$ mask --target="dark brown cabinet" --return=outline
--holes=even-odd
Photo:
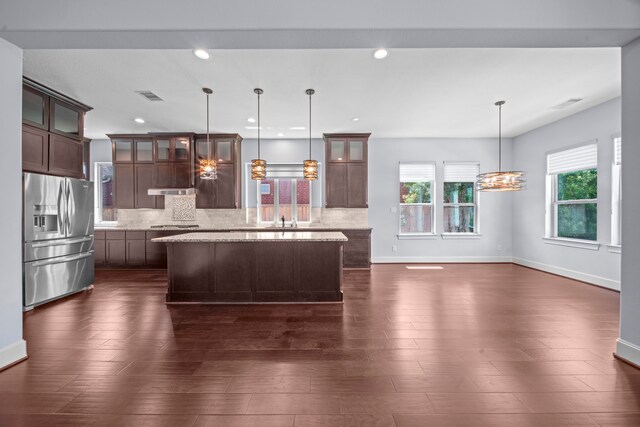
[[[102,231],[95,231],[94,236],[94,262],[95,266],[102,266],[106,265],[106,232]]]
[[[348,239],[344,246],[343,268],[370,268],[371,249],[371,230],[342,230],[342,232]]]
[[[84,116],[91,108],[45,86],[23,77],[23,101],[22,105],[23,131],[22,135],[23,171],[78,178],[86,177],[85,164],[84,159],[88,157],[89,144],[84,144],[83,131]]]
[[[196,173],[196,186],[197,190],[196,205],[197,209],[210,209],[221,208],[232,209],[241,207],[241,179],[240,146],[242,139],[238,134],[212,134],[207,145],[206,135],[200,135],[196,136],[195,153],[195,164],[197,168],[199,159],[215,159],[217,164],[218,176],[217,180],[201,180]]]
[[[326,164],[325,182],[326,186],[326,208],[366,208],[368,204],[368,152],[368,139],[371,134],[325,134]]]
[[[152,164],[134,164],[134,184],[135,188],[134,193],[134,208],[156,208],[156,201],[155,196],[148,196],[148,190],[153,187],[154,168]]]
[[[23,170],[33,172],[47,173],[49,161],[49,134],[47,131],[29,126],[23,124],[22,133],[22,154]]]
[[[50,134],[49,141],[49,163],[48,168],[51,173],[56,175],[80,178],[83,176],[84,145],[82,142],[56,134]]]
[[[135,206],[135,170],[133,164],[116,164],[113,165],[114,184],[113,189],[114,207],[122,209],[133,209]]]
[[[144,266],[146,262],[145,251],[146,253],[145,245],[146,241],[145,239],[145,231],[128,231],[125,233],[126,249],[126,262],[127,266]]]
[[[107,232],[106,239],[106,265],[114,267],[126,267],[126,241],[124,237],[125,232]]]

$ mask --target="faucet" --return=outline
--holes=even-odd
[[[284,214],[281,218],[282,224],[283,229],[285,226],[285,217]]]

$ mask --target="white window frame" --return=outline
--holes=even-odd
[[[417,238],[427,238],[434,237],[437,235],[435,227],[436,223],[436,206],[435,201],[437,196],[436,185],[436,163],[433,161],[420,161],[418,162],[400,162],[398,166],[398,183],[405,182],[400,180],[400,165],[407,164],[428,164],[433,166],[434,172],[434,179],[429,181],[422,181],[425,182],[429,182],[431,189],[431,203],[400,203],[400,197],[398,197],[398,232],[397,236],[399,239],[406,238],[404,239]],[[431,232],[414,232],[412,233],[402,232],[402,206],[431,206]]]
[[[574,149],[591,145],[595,145],[597,151],[598,145],[597,139],[552,151],[546,153],[545,157],[546,183],[546,194],[545,235],[543,238],[546,243],[587,249],[598,250],[600,245],[598,242],[599,229],[595,240],[578,239],[562,237],[558,237],[558,206],[565,204],[595,204],[598,211],[598,199],[590,199],[568,200],[558,201],[558,184],[557,173],[549,173],[548,165],[550,155]],[[596,166],[583,169],[570,170],[562,173],[577,172],[595,168],[599,173],[596,155]]]
[[[612,176],[611,221],[611,241],[609,246],[610,252],[620,252],[622,231],[621,226],[622,185],[621,168],[621,155],[619,160],[617,147],[623,143],[620,135],[612,135],[612,142],[613,157],[612,166]]]
[[[476,180],[470,181],[458,181],[446,180],[446,177],[443,180],[443,197],[442,201],[443,223],[443,232],[442,234],[443,238],[459,236],[480,236],[479,205],[479,191],[476,190]],[[470,232],[444,232],[444,207],[474,207],[474,231]],[[449,182],[460,183],[465,183],[467,182],[472,183],[474,191],[474,203],[445,203],[444,200],[445,193],[444,188],[444,184]],[[444,162],[444,171],[446,176],[446,165],[476,165],[478,174],[480,169],[480,163],[478,162],[446,161],[448,162]]]
[[[289,177],[291,178],[271,178],[274,183],[274,221],[262,221],[261,214],[261,209],[262,205],[261,198],[261,191],[260,187],[263,182],[260,180],[256,181],[257,187],[257,222],[260,224],[273,224],[277,225],[280,221],[279,206],[279,183],[281,179],[286,179],[291,180],[292,184],[291,188],[292,194],[292,208],[291,221],[287,221],[286,224],[290,224],[294,220],[300,224],[306,224],[311,222],[312,214],[312,184],[309,185],[309,204],[310,208],[309,217],[309,221],[299,221],[297,217],[297,180],[302,178]]]
[[[103,199],[102,194],[101,175],[100,168],[104,165],[109,165],[113,167],[113,162],[95,162],[94,165],[94,221],[96,224],[107,225],[116,225],[118,221],[103,221],[102,216],[102,201]]]

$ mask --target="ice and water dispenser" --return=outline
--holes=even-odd
[[[59,222],[58,219],[58,210],[56,205],[33,205],[33,218],[32,222],[35,233],[46,233],[50,232],[57,233],[59,232],[58,227]]]

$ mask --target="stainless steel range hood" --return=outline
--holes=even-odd
[[[150,188],[147,195],[154,196],[178,195],[192,195],[196,194],[196,188]]]

